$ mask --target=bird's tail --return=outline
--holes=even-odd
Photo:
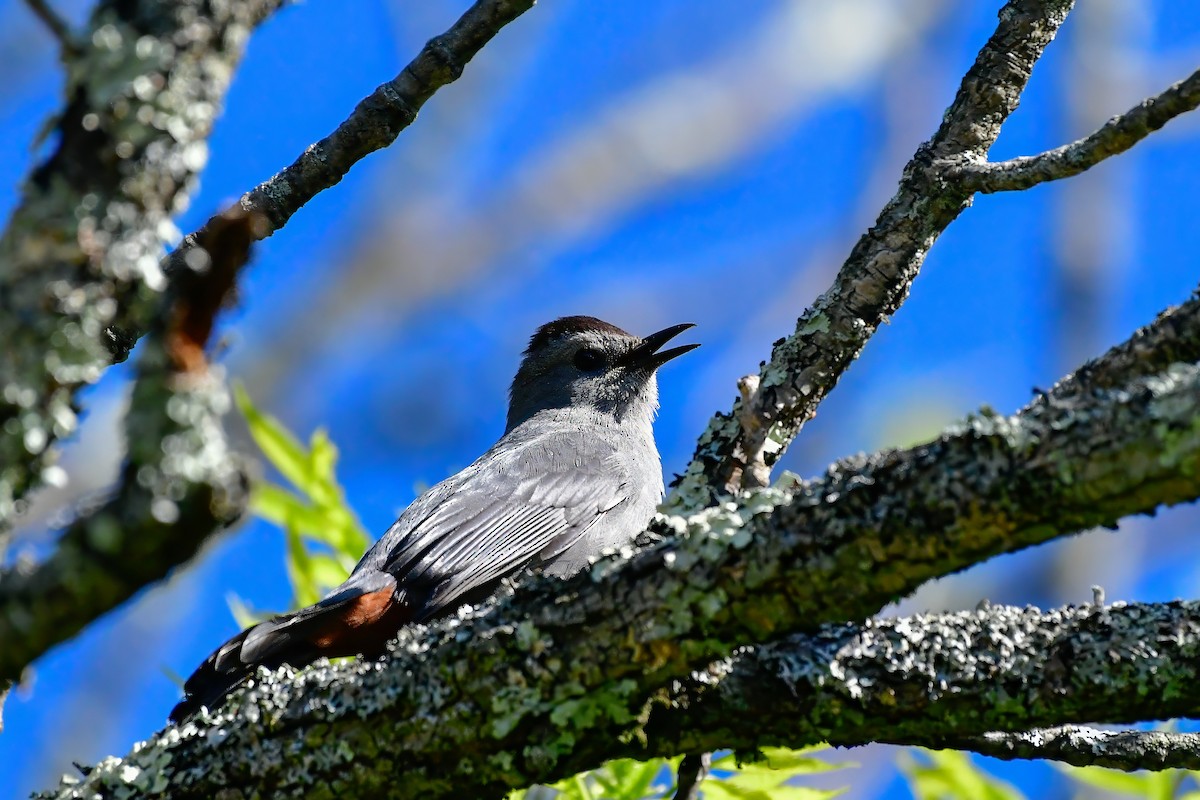
[[[386,650],[386,643],[406,620],[405,607],[394,594],[394,584],[372,592],[350,592],[330,597],[313,606],[275,617],[241,632],[224,643],[203,662],[184,684],[185,698],[172,709],[168,718],[173,722],[182,722],[204,706],[214,710],[228,694],[262,666],[273,669],[285,664],[300,668],[320,658],[365,654],[378,657]]]

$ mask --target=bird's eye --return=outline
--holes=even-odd
[[[604,359],[600,352],[591,348],[583,348],[576,353],[574,357],[574,365],[579,369],[586,372],[590,372],[600,369],[604,363]]]

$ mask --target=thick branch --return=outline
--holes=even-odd
[[[220,369],[209,368],[203,353],[214,319],[259,233],[259,218],[238,212],[211,226],[193,255],[191,268],[177,275],[156,332],[146,341],[126,420],[127,459],[116,494],[101,507],[78,518],[63,533],[54,552],[42,564],[0,571],[0,686],[19,678],[24,668],[49,649],[191,557],[208,537],[240,516],[245,507],[248,482],[240,461],[227,447],[220,419],[230,404]]]
[[[996,732],[955,740],[952,736],[939,739],[941,747],[969,750],[1004,760],[1029,759],[1049,759],[1077,766],[1097,766],[1127,771],[1177,769],[1200,770],[1200,734],[1131,730],[1113,731],[1073,725],[1065,725],[1020,732],[1002,733]]]
[[[873,742],[976,749],[1006,758],[1049,758],[1128,769],[1194,765],[1199,762],[1196,735],[1089,731],[1074,727],[1019,733],[1028,729],[1058,723],[1127,723],[1192,714],[1200,697],[1200,602],[1071,607],[1045,612],[1033,608],[991,607],[976,611],[872,621],[862,625],[829,625],[817,632],[746,651],[677,685],[672,704],[653,709],[644,730],[657,754],[720,741],[745,749],[776,744],[800,745],[823,741],[847,747]]]
[[[206,158],[206,139],[251,28],[280,5],[280,0],[179,0],[105,0],[97,6],[84,37],[89,47],[71,62],[66,88],[67,105],[57,116],[58,144],[53,154],[34,171],[0,241],[0,423],[0,548],[27,495],[53,461],[52,442],[76,430],[76,392],[96,379],[111,361],[104,329],[118,319],[149,319],[165,284],[158,262],[174,216],[186,203]]]
[[[1194,363],[1200,361],[1200,291],[1195,291],[1186,302],[1163,310],[1152,323],[1139,329],[1127,340],[1113,347],[1100,357],[1089,361],[1054,386],[1050,393],[1058,397],[1081,395],[1098,390],[1117,388],[1135,379],[1159,374],[1175,363]]]
[[[146,78],[119,83],[128,95],[101,98],[113,106],[106,109],[87,93],[92,85],[109,86],[110,61],[94,71],[81,62],[79,85],[61,127],[65,137],[60,152],[34,174],[26,201],[0,243],[0,286],[11,288],[8,314],[0,301],[0,331],[19,363],[0,362],[0,385],[8,386],[0,405],[0,530],[21,510],[20,502],[50,462],[50,444],[75,430],[74,394],[113,361],[124,359],[150,322],[164,277],[185,267],[188,254],[213,220],[187,238],[160,267],[161,233],[182,200],[181,190],[203,162],[203,140],[233,64],[216,69],[181,40],[170,61],[156,49]],[[240,208],[263,215],[268,222],[263,237],[276,230],[317,193],[336,184],[359,159],[391,143],[438,88],[458,78],[467,62],[508,23],[532,6],[534,0],[479,0],[445,33],[431,40],[401,73],[369,95],[331,135],[311,146],[291,165],[241,198]],[[163,4],[146,0],[148,10],[135,7],[128,22],[102,29],[100,55],[112,59],[105,47],[135,49],[142,29],[168,6],[177,17],[205,22],[183,30],[212,31],[209,39],[241,45],[247,29],[220,28],[224,20],[256,21],[279,4],[279,0]],[[93,29],[100,29],[117,15],[109,6],[125,9],[132,4],[111,2],[96,12]],[[143,125],[138,114],[161,106],[162,113]],[[213,89],[219,92],[184,98],[178,85],[191,92]],[[136,93],[167,85],[148,101]],[[45,268],[47,259],[58,266],[61,281]],[[195,137],[182,124],[202,122]],[[129,64],[113,58],[123,79]],[[198,77],[178,66],[176,61],[198,69]],[[160,133],[170,144],[153,146]],[[22,425],[2,425],[12,417]],[[175,40],[153,27],[167,42]]]
[[[978,416],[922,447],[843,462],[794,494],[768,489],[686,520],[666,519],[659,530],[683,529],[683,538],[653,544],[624,561],[605,562],[567,582],[539,579],[490,608],[434,629],[402,631],[399,652],[383,665],[310,669],[298,681],[286,672],[261,674],[258,688],[234,697],[214,721],[202,716],[149,746],[174,750],[171,782],[180,797],[210,794],[219,786],[269,786],[283,794],[307,780],[358,793],[411,792],[414,796],[483,795],[504,786],[543,781],[616,753],[614,743],[643,716],[645,699],[743,645],[753,645],[846,618],[863,618],[933,577],[1069,532],[1200,495],[1200,367],[1176,364],[1167,374],[1138,381],[1126,388],[1044,397],[1015,417]],[[377,752],[404,761],[403,789],[378,765]],[[711,748],[709,741],[688,741],[679,751]],[[297,771],[289,753],[304,752],[305,769]],[[1020,726],[1063,722],[1053,718],[1021,721]],[[990,719],[972,732],[1004,729]]]
[[[1025,190],[1041,183],[1078,175],[1108,158],[1126,151],[1176,117],[1200,107],[1200,69],[1187,78],[1174,84],[1159,95],[1144,100],[1124,114],[1114,117],[1089,136],[1037,155],[990,163],[984,160],[947,163],[945,171],[946,179],[969,191],[988,193]]]
[[[708,506],[715,495],[768,483],[770,469],[883,321],[899,309],[927,253],[942,231],[968,206],[972,192],[929,179],[928,164],[942,160],[976,160],[984,158],[1009,114],[1013,111],[1036,63],[1073,6],[1072,0],[1012,0],[1001,10],[999,25],[967,74],[934,137],[919,148],[905,170],[897,192],[853,249],[832,285],[799,320],[794,334],[776,343],[751,392],[735,403],[732,412],[715,416],[700,441],[671,501],[674,509],[685,512]]]
[[[252,692],[241,712],[167,729],[122,760],[111,759],[94,768],[80,783],[60,786],[57,797],[112,796],[126,792],[172,798],[313,795],[435,798],[496,795],[508,786],[550,780],[612,757],[670,755],[681,751],[809,744],[824,741],[847,746],[871,742],[928,743],[945,736],[1023,729],[1064,721],[1124,722],[1189,714],[1200,700],[1200,603],[1069,608],[1047,612],[1007,607],[831,626],[750,650],[672,687],[638,720],[607,704],[623,696],[619,681],[597,696],[565,685],[558,706],[525,705],[534,661],[549,669],[567,654],[535,650],[545,632],[527,625],[494,630],[486,645],[453,630],[432,652],[421,632],[402,634],[400,649],[385,668],[361,664],[315,667],[294,683],[269,680]],[[479,673],[498,653],[518,646],[525,654],[497,675]],[[646,738],[616,735],[638,729]],[[630,647],[613,642],[628,657]]]

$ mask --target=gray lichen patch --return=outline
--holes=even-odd
[[[76,430],[76,391],[97,379],[112,360],[112,329],[143,331],[166,283],[160,264],[166,245],[180,238],[171,218],[185,207],[207,155],[205,142],[251,27],[280,4],[280,0],[241,0],[229,3],[192,0],[171,3],[141,2],[101,2],[94,11],[82,51],[68,62],[67,106],[58,117],[58,147],[25,184],[20,204],[0,240],[0,336],[6,343],[0,363],[0,532],[21,512],[24,495],[42,480],[54,457],[53,443]]]

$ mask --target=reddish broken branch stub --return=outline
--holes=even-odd
[[[198,237],[197,245],[188,251],[184,259],[186,268],[173,275],[173,300],[168,315],[165,336],[165,350],[175,371],[197,375],[207,369],[205,352],[218,312],[232,296],[239,270],[248,262],[252,243],[267,236],[269,224],[264,214],[235,207],[211,218]]]

